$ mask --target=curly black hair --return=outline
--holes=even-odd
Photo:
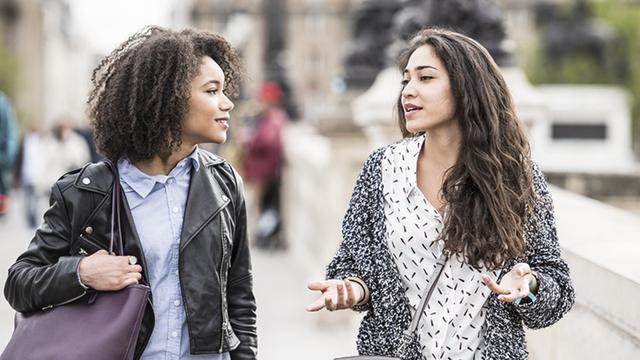
[[[88,98],[88,115],[94,130],[94,136],[99,152],[109,159],[114,160],[125,157],[134,162],[159,156],[165,159],[181,145],[182,123],[188,111],[191,81],[198,75],[202,57],[211,57],[222,69],[225,76],[225,92],[231,96],[237,96],[243,72],[243,66],[237,53],[223,37],[209,32],[188,29],[177,31],[156,26],[148,26],[133,35],[102,60],[93,72],[91,80],[93,86]]]

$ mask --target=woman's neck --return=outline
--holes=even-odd
[[[134,163],[134,166],[146,174],[151,176],[158,175],[168,175],[178,162],[190,155],[195,149],[195,145],[187,145],[183,144],[180,148],[172,153],[167,159],[163,159],[157,155],[148,160],[144,160]]]
[[[424,159],[429,159],[442,168],[447,169],[451,167],[457,163],[461,144],[461,133],[457,121],[452,121],[450,126],[433,129],[427,132],[427,140],[423,149],[423,155],[429,155],[427,156],[423,156]]]

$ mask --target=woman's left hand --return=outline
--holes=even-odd
[[[491,290],[499,295],[498,300],[511,303],[516,301],[517,299],[527,297],[530,292],[530,283],[532,291],[536,292],[538,287],[537,281],[528,264],[524,263],[519,263],[514,266],[512,270],[504,276],[499,283],[498,283],[486,274],[481,275],[484,282]]]

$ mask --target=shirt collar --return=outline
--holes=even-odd
[[[186,174],[192,168],[197,172],[200,167],[200,163],[198,159],[198,153],[199,149],[196,147],[192,153],[177,163],[175,167],[171,170],[168,176],[162,175],[157,175],[151,176],[141,171],[131,163],[128,159],[124,158],[118,161],[118,170],[120,175],[120,179],[130,186],[138,195],[144,199],[149,195],[155,186],[156,183],[165,183],[169,177],[177,177]]]
[[[401,186],[402,190],[406,196],[409,196],[413,190],[417,188],[417,161],[425,139],[425,134],[419,136],[413,137],[406,141],[404,149],[399,149],[400,151],[396,159],[398,163],[398,169],[397,178],[399,181],[396,183]]]
[[[193,168],[196,172],[199,171],[200,165],[200,163],[198,155],[199,151],[199,147],[196,146],[195,148],[185,159],[181,160],[191,164]]]

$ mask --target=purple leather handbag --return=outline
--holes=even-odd
[[[118,291],[95,291],[73,302],[45,310],[16,314],[14,332],[0,359],[5,360],[132,360],[149,292],[149,286],[137,284]],[[123,254],[122,233],[120,223],[121,192],[117,168],[113,163],[107,162],[114,173],[114,184],[112,193],[111,230],[109,252],[113,253],[114,240],[116,227],[118,231],[117,237],[119,254]]]

